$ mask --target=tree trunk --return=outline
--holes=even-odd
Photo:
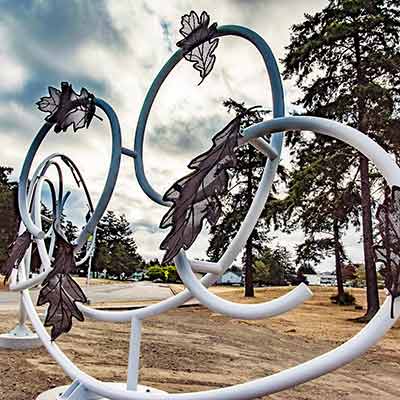
[[[252,267],[253,262],[252,249],[253,246],[252,241],[252,235],[250,235],[250,236],[246,243],[245,250],[245,297],[254,297],[253,271],[253,265]]]
[[[333,227],[334,232],[335,254],[336,277],[337,281],[338,297],[338,303],[344,296],[344,290],[342,274],[342,270],[341,253],[340,249],[341,245],[340,242],[339,227],[337,219],[335,217]]]
[[[373,236],[371,212],[370,184],[369,179],[368,160],[364,155],[360,155],[361,194],[362,214],[363,238],[364,259],[366,275],[367,295],[367,312],[363,319],[364,320],[369,321],[376,313],[379,309],[379,299],[376,268],[373,252]]]
[[[367,295],[367,310],[366,315],[360,319],[367,322],[374,316],[379,309],[379,300],[376,267],[373,254],[373,240],[371,210],[370,183],[369,176],[368,159],[362,154],[360,154],[360,167],[361,189],[362,220],[363,234],[363,239],[364,259],[366,275]],[[362,69],[361,48],[358,32],[355,32],[354,38],[354,42],[356,58],[356,62],[357,82],[360,88],[365,85],[365,76]],[[360,93],[357,100],[358,106],[358,129],[362,132],[367,133],[364,126],[365,104],[364,99]]]
[[[253,232],[249,237],[246,243],[245,250],[245,254],[244,258],[245,260],[245,297],[254,297],[253,270]],[[248,145],[248,162],[247,177],[246,200],[246,209],[248,210],[251,206],[253,195],[253,173],[252,166],[254,162],[254,149],[252,145]]]

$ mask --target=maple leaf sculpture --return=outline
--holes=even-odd
[[[68,242],[66,238],[55,229],[56,239],[56,250],[54,259],[53,268],[44,281],[38,297],[37,304],[39,306],[49,303],[49,308],[48,308],[44,325],[52,327],[51,332],[51,337],[52,341],[56,340],[61,334],[69,332],[72,327],[72,319],[73,317],[80,321],[84,321],[84,316],[77,306],[76,302],[86,303],[87,299],[84,293],[80,287],[73,279],[70,274],[75,270],[76,265],[74,255],[74,246]]]
[[[214,54],[213,54],[219,43],[219,39],[215,38],[217,34],[217,22],[209,26],[210,17],[204,10],[199,17],[195,11],[192,11],[188,14],[184,15],[181,19],[181,26],[180,32],[185,38],[176,43],[178,47],[181,47],[183,51],[185,59],[193,63],[193,67],[200,72],[201,80],[199,85],[203,82],[206,77],[210,73],[214,66],[216,58]]]
[[[8,281],[11,275],[13,268],[18,267],[32,242],[31,235],[28,231],[24,231],[21,235],[19,235],[13,243],[9,246],[8,251],[8,257],[4,263],[0,268],[0,273],[5,276],[4,282]]]
[[[49,96],[43,97],[36,103],[40,111],[46,112],[50,114],[44,119],[48,122],[55,124],[54,130],[57,134],[62,131],[66,131],[71,124],[75,132],[84,127],[88,128],[94,116],[100,119],[95,113],[96,108],[94,95],[90,93],[83,87],[79,95],[72,89],[72,85],[67,82],[61,82],[61,91],[53,87],[48,87]]]
[[[160,223],[161,228],[173,227],[160,245],[161,250],[166,250],[163,261],[167,263],[173,259],[181,249],[187,250],[193,243],[202,229],[204,218],[211,225],[215,225],[222,213],[222,206],[218,198],[222,194],[228,190],[229,176],[227,170],[237,165],[235,150],[239,143],[241,119],[247,112],[238,116],[212,138],[213,145],[209,150],[195,158],[187,166],[194,171],[179,180],[170,187],[163,197],[164,201],[172,202],[173,204]]]
[[[385,265],[381,272],[384,277],[385,285],[392,297],[392,303],[391,316],[394,317],[394,299],[400,296],[400,188],[393,185],[391,196],[386,194],[384,203],[379,206],[377,212],[378,227],[381,240],[379,244],[374,247],[375,259]]]

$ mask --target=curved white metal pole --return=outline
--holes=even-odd
[[[38,181],[35,190],[35,194],[33,200],[33,219],[40,230],[43,230],[42,224],[41,207],[41,201],[43,188],[43,184],[46,182],[46,178],[43,176],[38,179]],[[43,261],[40,269],[42,273],[38,275],[44,274],[47,276],[48,271],[51,269],[51,252],[47,250],[44,238],[42,239],[34,239],[36,243],[41,262],[44,258],[45,262],[44,264]]]
[[[96,227],[92,236],[93,238],[90,244],[89,250],[88,248],[83,258],[77,261],[76,264],[77,267],[85,263],[93,254],[95,247],[96,235],[97,231],[97,227]]]
[[[34,277],[27,279],[26,278],[25,274],[21,275],[21,267],[18,271],[20,280],[17,282],[13,280],[10,284],[9,289],[12,291],[20,291],[37,285],[41,283],[45,278],[49,272],[51,268],[51,261],[48,253],[46,247],[44,239],[34,239],[36,243],[38,251],[42,264],[43,272],[42,272]],[[39,230],[42,231],[42,227],[40,210],[41,206],[41,196],[43,185],[46,179],[44,176],[38,178],[37,183],[34,190],[35,193],[33,197],[33,217],[32,221]]]
[[[33,174],[32,183],[29,188],[28,194],[25,199],[26,200],[26,209],[29,209],[29,205],[33,202],[33,218],[31,220],[38,230],[42,231],[41,200],[41,196],[43,188],[43,184],[46,183],[52,187],[52,183],[44,175],[52,164],[57,167],[60,184],[62,180],[62,173],[60,168],[57,163],[52,160],[57,157],[66,158],[71,162],[69,158],[59,153],[54,153],[43,160],[39,165]],[[55,243],[55,236],[52,227],[45,234],[44,239],[51,233],[51,240],[48,252],[45,243],[43,239],[34,239],[37,244],[42,263],[43,271],[34,277],[19,282],[11,281],[9,288],[10,291],[19,291],[33,287],[39,284],[44,280],[51,269],[51,259]],[[95,241],[93,240],[89,250],[81,260],[77,261],[76,265],[80,266],[88,259],[95,246]],[[81,182],[83,183],[87,200],[91,205],[91,199],[81,175],[80,174]],[[62,204],[68,197],[68,193],[62,199],[58,199],[59,207],[59,214],[62,210]],[[93,236],[95,239],[96,233],[96,229],[95,227]],[[72,162],[72,166],[77,170],[77,167]],[[62,189],[58,194],[62,197]]]
[[[192,270],[196,272],[209,273],[216,274],[214,275],[219,275],[223,273],[223,269],[218,262],[213,262],[194,260],[189,260]]]
[[[193,272],[182,251],[175,259],[175,261],[179,275],[185,285],[194,297],[211,310],[217,313],[234,318],[249,320],[261,319],[278,315],[289,311],[300,305],[305,301],[312,297],[312,291],[303,283],[298,286],[293,290],[286,294],[278,298],[265,303],[253,304],[240,304],[223,299],[210,292],[202,285]]]
[[[32,201],[32,197],[34,194],[34,186],[39,176],[40,175],[44,175],[50,165],[50,161],[55,158],[60,156],[63,154],[58,153],[54,153],[44,159],[38,166],[34,172],[32,178],[30,182],[28,193],[26,204],[26,209],[29,209],[29,205],[30,205]]]
[[[310,131],[326,135],[340,140],[352,146],[358,150],[374,163],[378,170],[383,174],[390,185],[400,185],[400,175],[398,166],[395,164],[393,158],[379,145],[366,135],[356,129],[338,122],[318,117],[296,116],[290,117],[281,117],[259,123],[252,126],[244,130],[243,135],[249,140],[277,131],[287,130],[304,131]]]
[[[80,249],[84,244],[88,236],[93,233],[94,229],[104,212],[110,199],[114,189],[120,166],[121,152],[121,136],[119,123],[116,114],[108,103],[96,97],[95,101],[96,105],[104,111],[106,115],[111,128],[112,144],[112,151],[107,178],[100,198],[89,220],[82,230],[77,240],[76,247]],[[28,231],[36,238],[43,239],[45,235],[33,222],[28,210],[26,200],[26,195],[30,170],[35,156],[40,146],[53,124],[45,122],[33,140],[24,161],[20,174],[18,190],[18,200],[20,215]]]
[[[345,365],[361,355],[378,342],[396,322],[400,315],[400,298],[395,299],[395,318],[390,318],[391,297],[389,296],[373,319],[355,336],[337,348],[331,351],[297,366],[272,375],[245,383],[224,388],[192,393],[172,394],[141,393],[118,389],[94,378],[85,373],[75,366],[71,361],[50,338],[42,324],[34,308],[29,293],[26,289],[23,293],[23,301],[34,328],[50,354],[59,364],[71,379],[77,379],[88,389],[102,396],[115,400],[237,400],[252,399],[281,391],[319,377]]]

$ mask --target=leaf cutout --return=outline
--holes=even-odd
[[[179,32],[185,37],[177,43],[177,46],[182,48],[185,59],[193,63],[193,67],[200,72],[201,80],[199,84],[200,85],[213,69],[216,58],[214,54],[213,54],[219,43],[219,39],[210,40],[217,36],[217,23],[214,23],[209,27],[210,17],[205,11],[202,12],[200,18],[193,9],[189,14],[184,15],[181,19],[181,24],[182,26]]]
[[[387,196],[383,204],[379,205],[376,216],[378,221],[378,227],[381,240],[377,246],[374,246],[375,260],[384,263],[384,267],[381,272],[384,277],[385,285],[392,297],[392,305],[391,316],[394,317],[394,299],[400,296],[400,188],[393,185],[391,196]]]
[[[72,85],[67,82],[61,82],[61,91],[53,87],[48,87],[49,95],[51,96],[41,98],[37,103],[39,110],[50,114],[45,119],[47,122],[55,124],[54,131],[58,133],[62,131],[66,131],[68,127],[72,125],[74,132],[84,127],[88,128],[94,116],[96,108],[94,95],[90,93],[83,87],[79,95],[72,89]]]
[[[13,268],[18,266],[21,262],[25,254],[32,242],[31,235],[28,231],[26,231],[19,236],[18,236],[16,240],[9,246],[8,251],[8,257],[4,264],[1,266],[0,271],[1,274],[5,275],[4,283],[8,281],[11,275]]]
[[[62,334],[70,331],[72,327],[72,319],[73,317],[80,321],[84,321],[84,316],[77,306],[76,302],[86,303],[87,299],[84,293],[80,287],[73,279],[70,274],[76,267],[74,255],[74,248],[55,228],[56,240],[56,246],[55,259],[52,270],[48,275],[44,282],[39,294],[37,305],[40,306],[49,303],[49,305],[44,325],[52,327],[51,332],[51,340],[54,341]]]
[[[222,206],[217,197],[227,191],[229,180],[227,169],[236,167],[237,161],[235,152],[240,134],[240,125],[243,114],[238,116],[212,138],[213,145],[209,150],[192,160],[188,166],[193,172],[177,181],[163,196],[163,201],[173,202],[172,206],[164,216],[160,224],[161,228],[173,227],[159,247],[166,251],[163,262],[168,263],[176,256],[181,249],[187,250],[193,243],[202,229],[204,218],[212,225],[216,224],[222,212]]]

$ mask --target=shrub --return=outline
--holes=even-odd
[[[146,273],[149,279],[151,280],[160,279],[164,281],[165,282],[173,283],[178,281],[178,276],[176,268],[174,265],[163,266],[153,265],[148,268]]]
[[[354,305],[355,303],[355,297],[351,294],[348,292],[344,292],[343,295],[339,296],[338,294],[331,296],[330,299],[333,304],[344,305]]]
[[[147,271],[147,276],[148,276],[150,280],[160,279],[164,280],[165,278],[164,272],[162,268],[159,266],[151,266]]]
[[[174,283],[178,280],[178,276],[176,267],[174,265],[171,265],[163,267],[164,275],[165,275],[165,279],[167,282]]]

